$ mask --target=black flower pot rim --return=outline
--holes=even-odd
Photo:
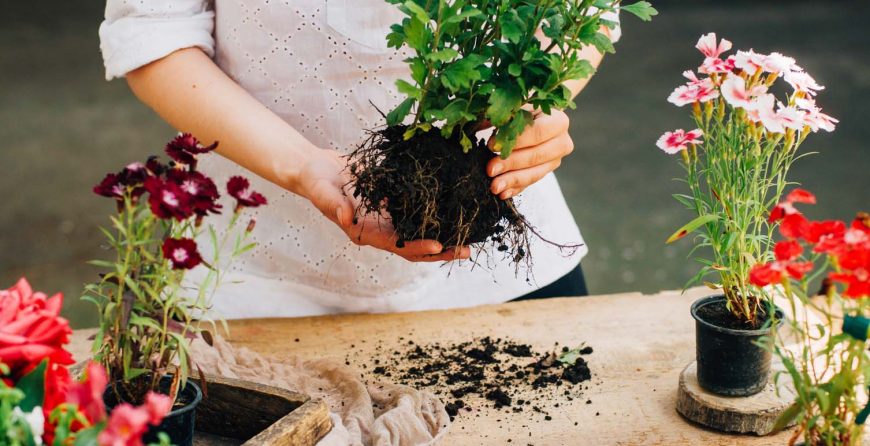
[[[201,401],[203,396],[200,388],[195,382],[191,380],[187,380],[186,386],[190,386],[194,392],[194,396],[193,400],[181,407],[173,410],[168,413],[166,417],[182,415],[190,411],[195,410]],[[161,379],[165,379],[171,375],[167,375]]]
[[[164,418],[168,418],[172,416],[178,416],[194,410],[200,403],[203,397],[200,387],[193,381],[188,379],[185,387],[188,387],[193,390],[194,396],[192,400],[181,407],[171,410]],[[164,375],[160,381],[172,379],[172,375]],[[108,392],[112,385],[107,385],[106,390]],[[179,392],[179,395],[184,389],[183,387]],[[175,403],[173,400],[173,406]]]
[[[691,307],[691,314],[695,321],[709,329],[719,332],[735,336],[762,336],[771,333],[773,328],[773,324],[766,324],[764,327],[756,329],[735,329],[717,326],[701,318],[697,313],[702,307],[726,300],[725,295],[719,294],[702,298],[695,301]],[[784,313],[781,308],[775,306],[775,318],[777,329],[783,323]]]

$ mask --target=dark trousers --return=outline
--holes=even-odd
[[[579,264],[575,269],[548,285],[513,300],[517,301],[558,297],[587,296],[588,292],[582,268]]]

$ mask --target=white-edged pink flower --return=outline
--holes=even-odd
[[[779,107],[776,114],[777,118],[784,127],[788,129],[799,130],[803,129],[805,122],[805,112],[799,109],[795,106],[786,106],[782,103],[778,103]]]
[[[829,132],[833,131],[839,121],[832,117],[821,112],[821,108],[816,105],[815,100],[809,97],[795,99],[796,106],[805,112],[804,119],[804,124],[808,126],[815,132],[820,129]]]
[[[816,95],[816,92],[825,89],[825,87],[820,85],[807,73],[803,71],[790,71],[785,73],[783,77],[787,83],[789,83],[796,92],[802,92],[812,96]]]
[[[707,57],[698,69],[699,72],[704,74],[725,73],[733,71],[735,67],[734,63],[735,61],[734,55],[724,59]]]
[[[688,70],[682,73],[690,82],[684,85],[677,87],[668,98],[668,101],[680,107],[689,104],[697,102],[706,102],[716,98],[720,95],[718,91],[710,78],[699,79],[692,71]]]
[[[761,54],[756,53],[751,49],[747,51],[738,51],[734,57],[734,66],[750,75],[754,75],[760,70],[764,69],[764,65],[766,62],[766,56]]]
[[[732,73],[728,74],[727,78],[723,82],[720,88],[722,97],[731,105],[735,107],[746,108],[750,108],[753,98],[766,93],[767,88],[761,84],[750,89],[746,89],[746,81],[741,77]]]
[[[725,39],[718,41],[715,33],[712,32],[701,36],[696,45],[696,47],[706,58],[718,58],[724,52],[730,50],[733,43]]]
[[[768,132],[775,133],[784,133],[785,129],[777,116],[775,108],[775,98],[773,94],[764,94],[752,100],[750,106],[746,108],[748,118],[754,122],[760,122]]]
[[[687,148],[689,144],[701,144],[702,140],[698,139],[703,136],[702,130],[698,129],[686,132],[682,129],[678,129],[671,132],[665,132],[659,139],[656,144],[661,149],[668,154],[675,154]]]
[[[797,68],[795,59],[777,52],[773,52],[765,57],[762,66],[763,69],[768,72],[777,74],[791,72]]]

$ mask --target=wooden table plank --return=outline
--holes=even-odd
[[[679,373],[694,357],[694,323],[689,313],[690,303],[711,291],[698,288],[685,293],[667,292],[647,296],[636,293],[520,302],[453,310],[369,315],[343,315],[289,319],[244,320],[231,322],[229,339],[235,344],[245,346],[269,358],[279,360],[290,355],[331,358],[342,361],[349,355],[360,357],[374,355],[377,342],[387,349],[402,342],[456,342],[484,336],[508,337],[543,351],[552,348],[556,341],[565,346],[587,342],[596,352],[586,357],[594,378],[583,396],[593,401],[587,405],[584,400],[560,401],[560,408],[551,410],[552,422],[528,413],[512,413],[492,408],[489,402],[471,400],[476,412],[461,413],[454,423],[444,444],[455,445],[504,444],[563,445],[678,445],[691,444],[741,446],[786,444],[788,433],[767,437],[723,435],[688,423],[676,413],[675,404]]]

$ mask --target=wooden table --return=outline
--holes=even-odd
[[[585,342],[594,347],[594,353],[586,357],[594,377],[583,397],[591,400],[560,401],[559,409],[551,410],[552,420],[547,421],[529,414],[497,410],[481,400],[474,412],[458,416],[442,445],[506,444],[509,438],[514,445],[706,445],[738,446],[786,444],[789,432],[769,437],[723,435],[689,423],[676,414],[675,402],[679,373],[694,357],[694,322],[688,311],[694,300],[711,292],[698,287],[685,293],[668,292],[652,295],[633,293],[582,298],[567,298],[520,302],[455,310],[373,315],[347,315],[303,318],[231,321],[229,338],[235,344],[245,346],[269,358],[278,359],[293,354],[315,357],[327,357],[342,361],[351,353],[357,357],[374,354],[378,341],[387,348],[400,342],[459,341],[482,336],[506,337],[530,344],[542,352],[553,348],[555,341],[566,346]],[[86,352],[85,332],[77,334],[73,353]]]

